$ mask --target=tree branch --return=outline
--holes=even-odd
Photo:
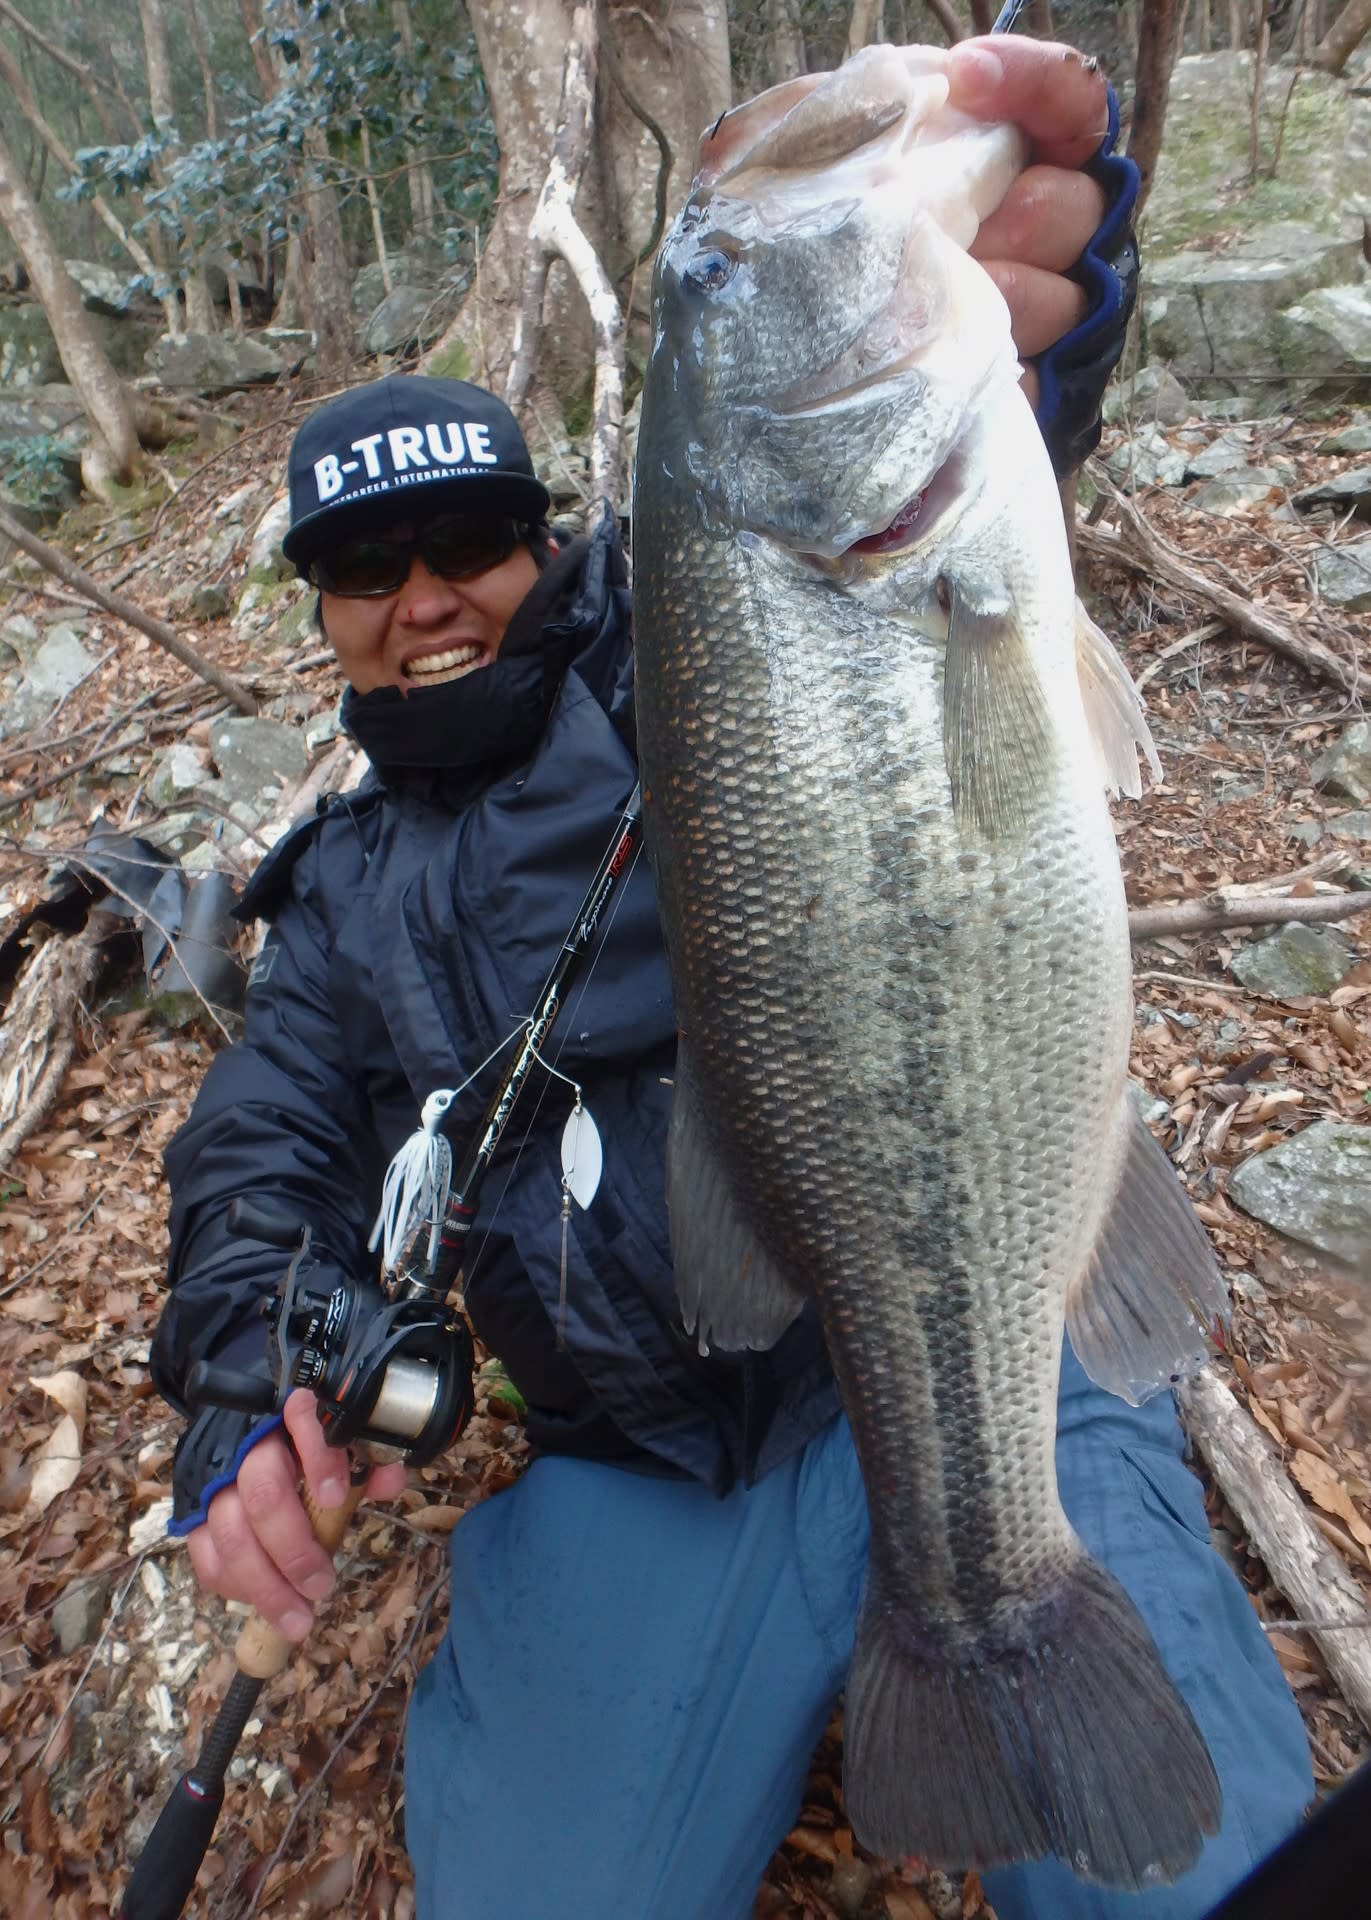
[[[1161,579],[1207,606],[1228,623],[1301,665],[1318,679],[1329,681],[1349,693],[1364,698],[1371,694],[1371,674],[1317,642],[1305,639],[1286,621],[1266,609],[1262,609],[1201,571],[1158,534],[1135,504],[1097,475],[1101,488],[1110,495],[1122,525],[1117,534],[1099,526],[1082,525],[1078,531],[1078,547],[1088,558],[1125,566],[1146,577]]]
[[[48,572],[121,621],[139,631],[225,695],[243,713],[254,717],[260,709],[252,693],[233,677],[209,661],[165,623],[148,614],[123,596],[107,591],[68,558],[29,531],[5,509],[0,506],[0,530]]]
[[[1240,900],[1217,893],[1201,898],[1130,909],[1128,917],[1130,937],[1136,940],[1176,933],[1194,933],[1233,928],[1297,922],[1313,923],[1338,921],[1371,909],[1371,892],[1343,891],[1329,894],[1300,896],[1273,893],[1248,896]]]

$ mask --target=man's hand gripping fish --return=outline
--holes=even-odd
[[[687,1325],[715,1346],[768,1348],[809,1300],[819,1311],[861,1460],[872,1520],[869,1577],[845,1706],[846,1799],[864,1845],[967,1867],[1056,1853],[1085,1878],[1137,1888],[1183,1874],[1218,1823],[1220,1792],[1205,1744],[1131,1602],[1083,1550],[1060,1506],[1053,1463],[1062,1326],[1094,1379],[1135,1402],[1200,1361],[1225,1296],[1207,1241],[1167,1160],[1135,1115],[1126,1079],[1132,1013],[1125,899],[1104,788],[1139,792],[1137,746],[1156,762],[1134,688],[1107,642],[1078,613],[1055,479],[1018,378],[1004,302],[965,249],[1025,161],[1017,133],[951,113],[939,54],[879,47],[730,112],[703,141],[694,189],[660,253],[635,505],[638,733],[681,1034],[669,1171],[673,1249]]]

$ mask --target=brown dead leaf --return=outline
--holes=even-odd
[[[1255,1421],[1277,1445],[1284,1449],[1286,1443],[1285,1436],[1275,1417],[1276,1410],[1273,1406],[1268,1410],[1268,1403],[1264,1403],[1254,1395],[1249,1395],[1249,1408]]]
[[[74,1483],[81,1468],[81,1439],[86,1413],[86,1388],[79,1375],[67,1370],[48,1377],[32,1377],[32,1384],[39,1387],[62,1407],[63,1414],[55,1429],[33,1457],[31,1481],[25,1511],[35,1515],[43,1514],[56,1498]]]
[[[1323,1511],[1343,1523],[1347,1530],[1364,1550],[1371,1546],[1371,1527],[1361,1516],[1332,1466],[1326,1461],[1304,1451],[1296,1451],[1288,1462],[1290,1474]]]

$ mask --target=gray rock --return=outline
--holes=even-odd
[[[1322,454],[1353,454],[1371,452],[1371,417],[1356,417],[1345,427],[1320,443],[1316,451]]]
[[[855,1855],[837,1860],[833,1868],[829,1888],[829,1898],[844,1920],[857,1920],[875,1877],[873,1867]]]
[[[1360,285],[1323,286],[1276,316],[1274,343],[1283,371],[1324,384],[1340,375],[1362,375],[1371,359],[1371,291]]]
[[[1280,470],[1268,467],[1257,468],[1242,466],[1210,480],[1190,497],[1189,505],[1216,515],[1227,517],[1261,505],[1274,503],[1274,496],[1283,492],[1285,479]]]
[[[1371,841],[1371,810],[1358,810],[1339,815],[1326,822],[1324,830],[1326,835],[1339,839],[1349,839],[1357,841]]]
[[[125,316],[131,305],[130,282],[122,275],[104,264],[68,258],[64,263],[68,274],[81,291],[84,305],[88,311],[117,318]]]
[[[1102,413],[1107,424],[1115,424],[1130,418],[1137,421],[1152,420],[1164,425],[1178,425],[1190,418],[1196,409],[1174,374],[1164,365],[1145,366],[1129,381],[1118,382],[1107,392]]]
[[[1286,831],[1286,838],[1308,848],[1314,846],[1324,836],[1325,828],[1321,822],[1310,820],[1299,820],[1289,825]]]
[[[158,759],[148,780],[148,793],[154,804],[164,809],[184,804],[186,796],[205,786],[210,780],[207,758],[202,751],[184,742],[177,742],[168,747]]]
[[[1187,480],[1216,477],[1248,466],[1250,461],[1251,430],[1231,429],[1222,433],[1207,446],[1188,458],[1185,476]]]
[[[1355,469],[1297,493],[1293,497],[1293,504],[1303,513],[1327,506],[1340,515],[1351,511],[1356,517],[1371,518],[1371,467]],[[1367,360],[1371,363],[1371,347]]]
[[[1336,1121],[1320,1121],[1262,1154],[1251,1157],[1233,1172],[1229,1185],[1230,1196],[1246,1213],[1288,1236],[1348,1264],[1364,1264],[1371,1241],[1371,1127]]]
[[[107,1576],[100,1575],[79,1582],[62,1595],[52,1609],[52,1623],[62,1655],[70,1655],[97,1638],[108,1604],[110,1582]]]
[[[1130,1077],[1128,1084],[1130,1094],[1141,1117],[1148,1125],[1159,1125],[1168,1118],[1171,1104],[1165,1099],[1153,1096],[1145,1085]]]
[[[222,585],[211,583],[199,583],[194,586],[188,602],[193,617],[203,620],[212,620],[222,617],[228,613],[230,603],[228,594]]]
[[[30,617],[24,614],[10,614],[0,625],[0,650],[4,650],[26,662],[31,659],[42,643],[41,631]]]
[[[211,748],[217,766],[233,800],[255,805],[266,789],[279,789],[302,779],[309,763],[301,730],[262,718],[229,718],[215,723],[211,735]]]
[[[437,339],[442,330],[441,310],[444,304],[431,288],[400,285],[382,300],[366,325],[363,343],[366,352],[372,356],[402,352],[412,346]]]
[[[1159,426],[1149,422],[1140,426],[1131,437],[1104,457],[1103,463],[1111,478],[1127,492],[1158,485],[1175,486],[1182,483],[1190,455],[1187,449],[1173,447]]]
[[[257,520],[251,537],[247,565],[248,578],[263,583],[269,580],[287,579],[295,577],[295,568],[284,556],[281,546],[290,524],[290,508],[288,495],[283,491]]]
[[[280,378],[285,368],[280,357],[256,339],[228,334],[211,335],[188,333],[179,340],[163,337],[146,354],[146,367],[166,388],[207,393],[270,383]]]
[[[1371,537],[1317,552],[1314,561],[1315,575],[1321,598],[1349,612],[1371,612]]]
[[[266,327],[259,329],[256,338],[278,355],[289,373],[298,373],[317,345],[314,333],[307,329],[279,327]]]
[[[1346,939],[1328,927],[1292,922],[1243,947],[1233,958],[1230,969],[1245,986],[1283,998],[1326,995],[1334,990],[1355,962],[1358,954]]]
[[[75,626],[65,621],[49,626],[42,642],[28,663],[24,684],[39,701],[56,701],[75,689],[95,667],[95,660],[83,644]]]
[[[1351,726],[1329,747],[1316,757],[1311,767],[1311,775],[1316,784],[1328,792],[1360,804],[1371,802],[1371,722],[1359,721]]]
[[[64,381],[64,370],[54,337],[42,308],[33,300],[13,304],[0,304],[0,387],[25,390]]]

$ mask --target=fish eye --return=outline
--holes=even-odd
[[[734,275],[738,263],[736,258],[716,245],[700,251],[683,271],[683,279],[688,287],[699,292],[712,293],[720,291]]]

